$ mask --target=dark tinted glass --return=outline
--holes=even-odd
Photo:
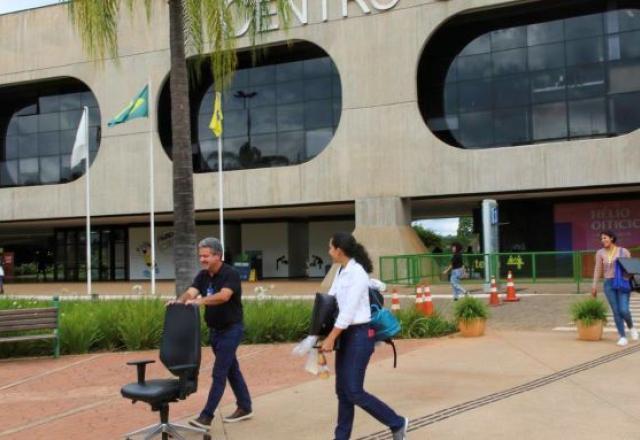
[[[223,169],[241,169],[282,166],[297,164],[312,159],[323,150],[332,138],[340,118],[341,108],[341,88],[337,70],[329,57],[324,56],[238,70],[229,91],[223,93],[224,130],[223,135]],[[214,101],[212,88],[208,88],[198,107],[197,129],[199,148],[195,148],[195,172],[218,170],[217,140],[209,128]]]
[[[0,88],[0,101],[3,105],[5,121],[0,120],[0,127],[6,124],[8,128],[5,134],[4,151],[0,153],[0,186],[54,184],[68,181],[83,174],[84,168],[76,170],[74,174],[69,169],[70,157],[79,123],[83,106],[89,106],[90,143],[91,157],[95,158],[98,149],[100,136],[100,115],[95,96],[77,81],[61,80],[54,83],[15,86]]]
[[[553,17],[554,11],[541,9],[538,18],[534,7],[520,13],[515,5],[511,10],[513,21],[505,10],[501,11],[500,23],[506,27],[495,30],[496,19],[487,12],[486,20],[451,22],[436,33],[425,49],[425,55],[435,53],[434,63],[423,57],[419,70],[419,99],[420,109],[427,124],[443,141],[464,148],[474,148],[525,144],[575,138],[593,138],[623,134],[640,128],[640,114],[637,110],[640,91],[640,10],[626,9],[593,13],[598,3],[594,0],[589,14],[580,14],[577,8],[574,17],[567,8],[561,16]],[[466,45],[458,43],[465,33],[470,36]],[[446,48],[450,41],[452,48],[447,59]],[[481,32],[485,22],[488,30]]]

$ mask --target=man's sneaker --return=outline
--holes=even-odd
[[[209,429],[211,425],[213,418],[202,414],[200,416],[195,419],[188,420],[190,425],[205,429]]]
[[[243,409],[238,407],[232,415],[223,418],[223,422],[228,423],[233,423],[248,419],[252,417],[253,415],[252,411],[246,411]]]
[[[404,417],[404,425],[400,428],[397,430],[392,432],[392,439],[395,440],[406,440],[407,438],[406,433],[407,435],[408,426],[409,422],[408,418]]]
[[[638,330],[634,327],[630,329],[631,339],[634,341],[638,341],[639,339],[639,335]]]
[[[626,337],[622,337],[618,340],[617,345],[623,347],[624,346],[628,345],[628,341]]]

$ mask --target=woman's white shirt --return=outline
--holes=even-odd
[[[336,276],[328,293],[336,297],[339,309],[339,313],[334,326],[345,330],[348,326],[362,324],[370,322],[371,317],[369,299],[369,276],[360,264],[353,259],[350,259],[346,266],[340,270]]]

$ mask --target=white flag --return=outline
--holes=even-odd
[[[70,164],[71,169],[80,164],[83,159],[88,160],[89,151],[88,140],[89,139],[88,132],[88,108],[84,106],[84,108],[77,132],[72,152]]]

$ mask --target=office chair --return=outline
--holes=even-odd
[[[126,363],[137,367],[137,382],[128,384],[122,387],[121,392],[122,396],[129,399],[134,403],[140,401],[148,403],[153,411],[160,411],[160,423],[126,434],[125,439],[130,440],[132,436],[145,435],[144,440],[150,439],[161,434],[162,440],[175,439],[184,439],[178,431],[197,433],[202,434],[204,440],[212,440],[208,430],[195,427],[169,423],[169,403],[184,399],[197,390],[197,382],[201,358],[200,333],[200,318],[198,308],[192,305],[174,304],[166,306],[164,325],[161,341],[159,357],[164,366],[177,378],[145,380],[146,365],[156,361],[152,360],[136,361]]]

